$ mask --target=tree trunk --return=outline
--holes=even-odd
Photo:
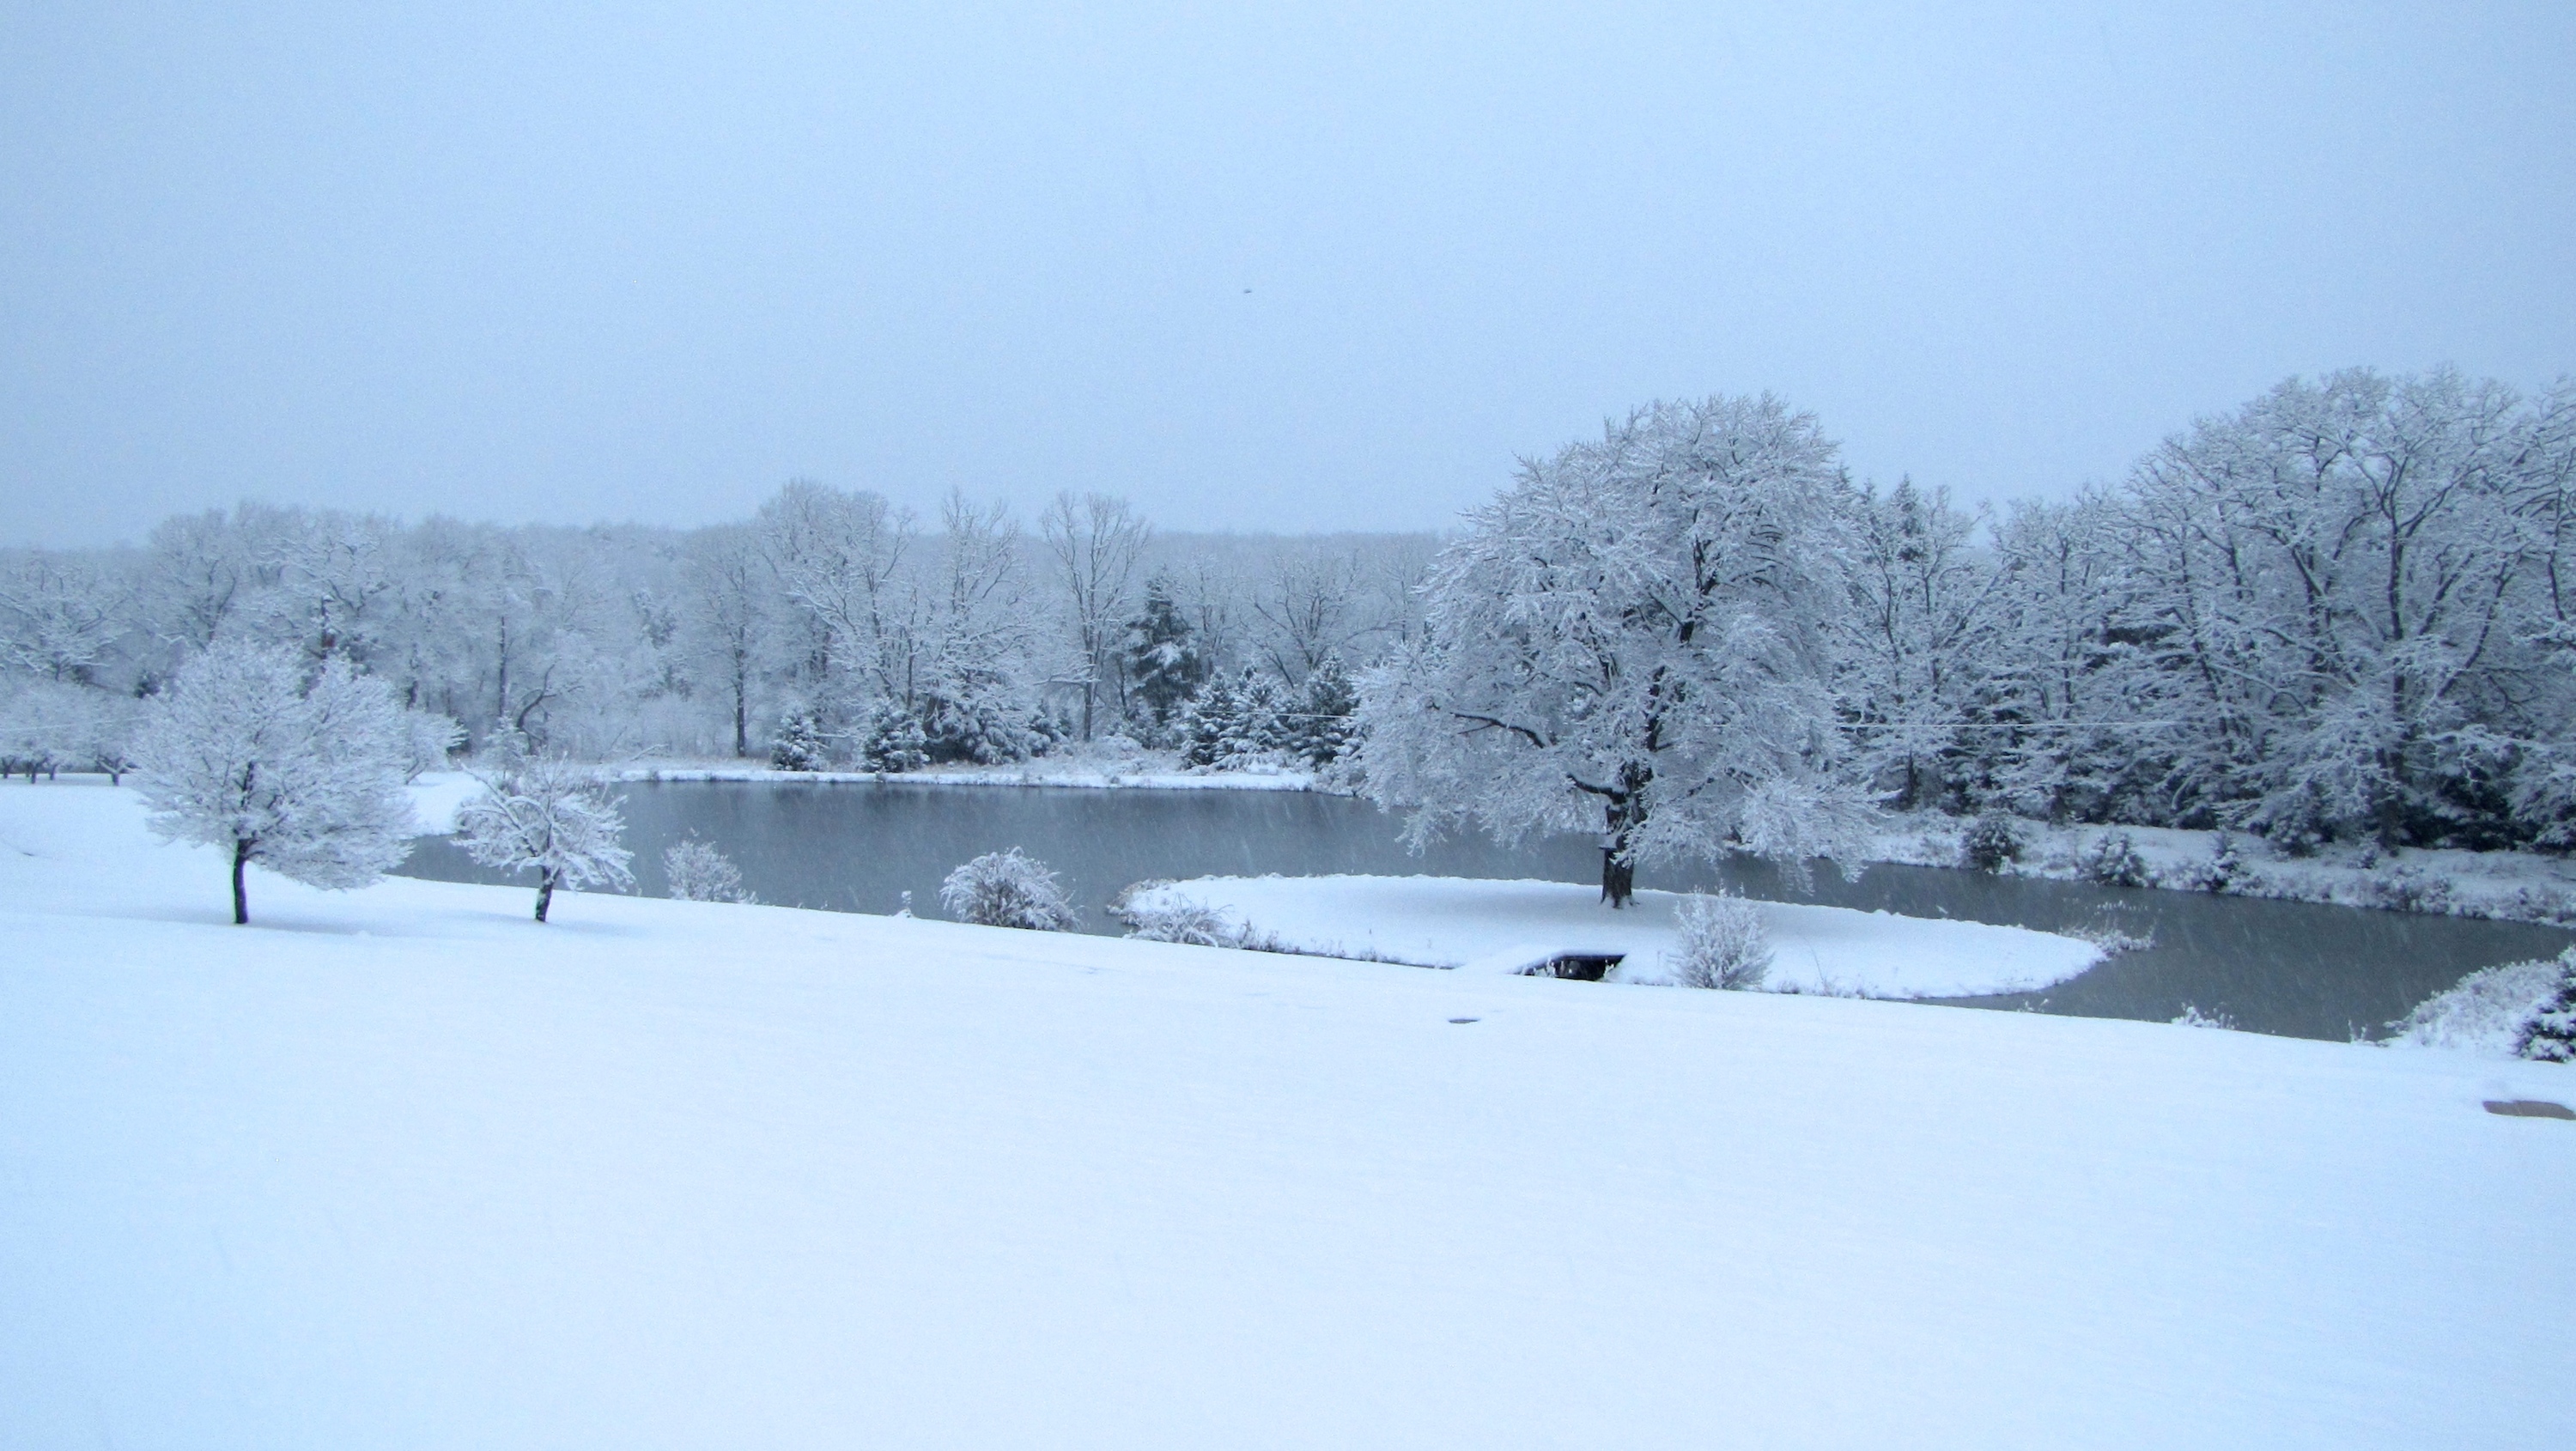
[[[1626,907],[1633,898],[1634,865],[1632,861],[1622,859],[1620,848],[1605,845],[1603,849],[1602,880],[1602,897],[1614,910]]]
[[[1602,839],[1602,899],[1615,910],[1627,907],[1633,898],[1634,882],[1633,833],[1642,822],[1644,813],[1640,799],[1633,794],[1611,795],[1606,804],[1606,829]]]
[[[535,908],[535,919],[540,925],[546,922],[552,894],[555,888],[557,875],[552,868],[541,869],[541,878]]]
[[[231,880],[235,925],[246,925],[248,920],[246,899],[245,870],[251,844],[246,840],[236,839],[231,870]]]

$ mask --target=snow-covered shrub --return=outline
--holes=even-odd
[[[739,869],[716,846],[689,838],[671,846],[663,853],[663,866],[670,896],[678,900],[754,904],[757,899],[744,889]]]
[[[941,904],[956,920],[981,925],[1045,931],[1070,931],[1079,925],[1079,911],[1069,900],[1055,872],[1015,848],[979,856],[951,871],[941,886]]]
[[[1961,836],[1961,865],[1978,870],[1998,873],[2008,864],[2018,860],[2025,849],[2025,841],[2017,825],[2010,816],[2000,812],[1988,812],[1975,819]]]
[[[1686,894],[1675,912],[1681,941],[1666,963],[1674,980],[1684,986],[1708,989],[1745,990],[1760,988],[1774,959],[1757,905],[1728,892]]]
[[[486,791],[459,810],[457,841],[478,864],[515,873],[533,870],[539,877],[534,920],[546,923],[553,893],[559,886],[577,890],[596,881],[621,891],[632,886],[631,855],[620,843],[623,830],[621,803],[587,770],[559,757],[531,757],[514,748],[505,750],[497,769],[480,776]]]
[[[1130,927],[1127,937],[1140,940],[1215,947],[1236,946],[1239,934],[1218,912],[1200,903],[1185,900],[1172,903],[1130,908],[1123,914]]]
[[[296,650],[228,640],[197,654],[153,702],[132,747],[140,789],[157,835],[221,848],[230,856],[235,923],[248,922],[243,868],[253,862],[308,885],[333,890],[367,885],[408,855],[415,819],[404,785],[408,738],[401,707],[388,687],[335,658],[312,672]]]
[[[810,710],[788,712],[783,718],[771,746],[771,763],[775,769],[798,772],[813,772],[825,769],[828,761],[828,738],[818,713]]]
[[[2245,893],[2260,882],[2231,835],[2222,831],[2216,835],[2211,855],[2206,861],[2183,864],[2160,878],[2161,885],[2174,889],[2220,893]]]
[[[2517,1056],[2528,1059],[2567,1063],[2576,1061],[2576,949],[2572,949],[2558,959],[2559,978],[2552,992],[2520,1028],[2513,1046]]]
[[[2363,896],[2369,904],[2386,910],[2446,915],[2453,904],[2453,890],[2449,881],[2414,867],[2400,867],[2375,873],[2363,883]]]
[[[2186,1003],[2182,1013],[2170,1021],[2175,1025],[2232,1031],[2237,1029],[2237,1023],[2233,1016],[2222,1012],[2205,1013],[2194,1004]]]
[[[2419,1004],[2404,1017],[2387,1024],[2390,1043],[2403,1046],[2445,1048],[2500,1055],[2514,1054],[2525,1026],[2541,1013],[2576,966],[2576,948],[2554,958],[2506,964],[2473,971],[2452,986]]]
[[[2127,831],[2111,831],[2099,836],[2077,857],[2077,870],[2082,879],[2101,885],[2128,887],[2146,887],[2152,882],[2152,870]]]

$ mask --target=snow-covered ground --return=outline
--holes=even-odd
[[[1205,906],[1246,935],[1298,951],[1444,967],[1521,964],[1569,951],[1627,954],[1612,980],[1640,983],[1666,982],[1665,958],[1680,942],[1674,912],[1681,894],[1641,890],[1629,908],[1615,913],[1601,904],[1597,888],[1545,881],[1365,876],[1201,878],[1143,889],[1130,896],[1129,907],[1151,911],[1189,902]],[[2072,978],[2099,961],[2102,949],[2091,942],[2027,929],[1764,901],[1756,904],[1775,956],[1765,985],[1775,991],[1917,997],[2032,991]]]
[[[849,915],[574,894],[539,928],[526,891],[401,880],[327,896],[254,872],[251,927],[226,926],[222,867],[210,852],[150,845],[129,793],[69,782],[0,792],[0,1446],[51,1447],[901,1447],[2546,1446],[2576,1437],[2563,1375],[2576,1358],[2576,1124],[2482,1113],[2482,1098],[2576,1098],[2568,1069],[2129,1023],[1758,994],[1648,992]]]

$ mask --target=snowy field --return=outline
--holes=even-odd
[[[1684,898],[1672,892],[1639,891],[1630,908],[1614,913],[1600,903],[1598,888],[1546,881],[1374,876],[1276,877],[1199,878],[1137,892],[1130,906],[1153,910],[1189,901],[1209,908],[1235,927],[1301,951],[1446,967],[1515,969],[1559,951],[1627,954],[1612,981],[1667,982],[1663,963],[1680,940],[1673,910]],[[1774,991],[1916,997],[2034,991],[2074,977],[2100,960],[2101,948],[2074,938],[2020,928],[1764,901],[1756,905],[1776,956],[1765,985]]]
[[[527,891],[404,881],[328,896],[253,874],[251,927],[227,926],[222,866],[208,852],[148,845],[129,793],[70,781],[0,795],[0,1446],[63,1447],[2283,1447],[2558,1446],[2576,1438],[2564,1374],[2576,1360],[2576,1124],[2485,1114],[2482,1098],[2576,1098],[2566,1068],[2152,1025],[1765,994],[1643,991],[844,915],[573,894],[538,928]]]

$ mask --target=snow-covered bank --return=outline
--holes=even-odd
[[[2108,837],[2128,840],[2146,873],[2139,885],[2345,906],[2576,926],[2576,859],[2524,851],[2479,851],[2407,848],[2386,851],[2364,844],[2329,846],[2308,857],[2289,857],[2258,837],[2209,831],[2145,827],[2061,826],[2015,817],[2011,824],[2024,843],[2021,857],[2002,869],[2011,874],[2065,880],[2085,879],[2089,861]],[[1872,861],[1958,869],[1968,820],[1931,812],[1893,818],[1872,839]]]
[[[254,874],[252,927],[225,926],[221,865],[205,852],[149,845],[127,792],[68,782],[0,797],[0,1443],[13,1447],[799,1446],[2374,1446],[2559,1444],[2576,1431],[2560,1382],[2575,1354],[2576,1125],[2488,1115],[2480,1100],[2576,1095],[2567,1069],[2137,1024],[1751,994],[1645,992],[835,914],[575,895],[537,928],[526,891],[403,881],[331,896]]]
[[[1563,883],[1427,877],[1328,876],[1305,878],[1203,878],[1151,887],[1130,896],[1130,908],[1162,911],[1185,902],[1203,905],[1248,934],[1297,951],[1450,968],[1527,952],[1577,951],[1627,954],[1612,980],[1639,983],[1665,982],[1665,962],[1680,940],[1674,913],[1681,894],[1641,890],[1628,910],[1613,912],[1600,903],[1597,889]],[[2075,976],[2098,962],[2102,948],[2074,938],[2019,928],[1763,901],[1756,906],[1776,955],[1765,985],[1774,991],[1898,997],[1956,996],[2038,990]]]

